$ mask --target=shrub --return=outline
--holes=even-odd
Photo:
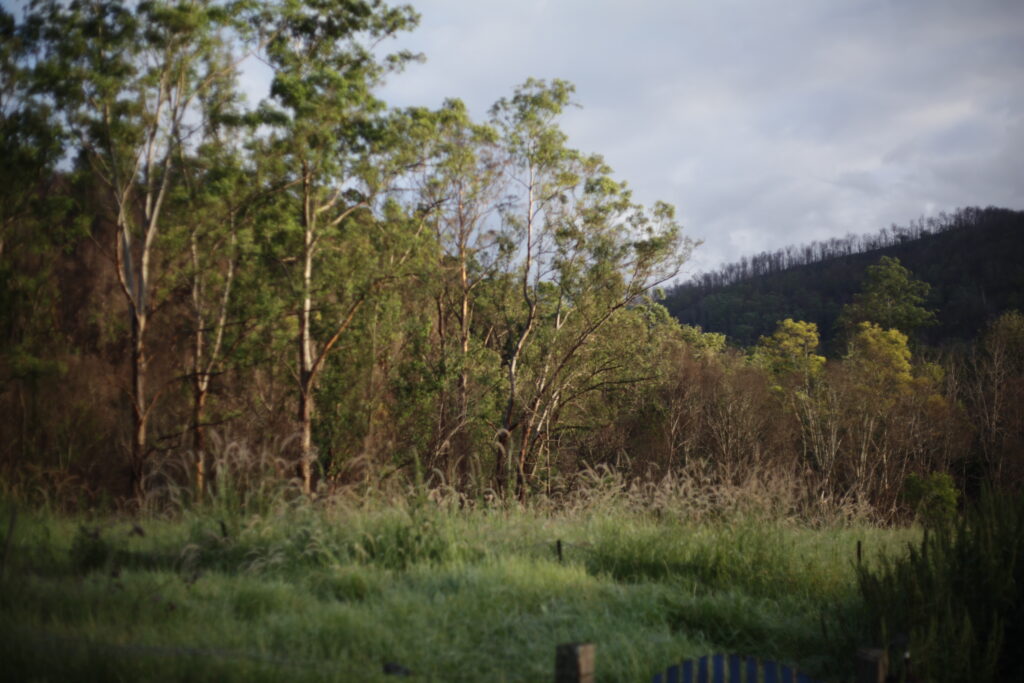
[[[906,480],[903,493],[904,499],[913,511],[917,519],[926,527],[945,526],[955,519],[959,494],[952,478],[948,473],[933,473],[925,476],[911,474]]]
[[[1024,680],[1024,663],[1013,644],[1022,642],[1024,632],[1024,496],[1009,498],[986,494],[955,523],[928,530],[919,546],[910,548],[907,556],[886,561],[877,569],[858,568],[859,585],[875,642],[895,641],[908,643],[916,679],[932,681],[995,681]]]

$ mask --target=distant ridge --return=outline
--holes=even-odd
[[[869,235],[833,239],[747,257],[673,288],[662,304],[683,323],[726,334],[733,344],[749,346],[774,329],[777,321],[788,317],[817,323],[826,347],[833,340],[839,311],[860,290],[866,268],[885,256],[897,257],[920,280],[928,282],[932,288],[929,304],[937,313],[939,324],[922,332],[922,341],[933,344],[974,338],[990,319],[1009,309],[1024,309],[1024,211],[972,207],[926,219],[919,219],[904,227],[894,226]]]

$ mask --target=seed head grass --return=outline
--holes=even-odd
[[[640,681],[682,659],[724,651],[779,658],[828,678],[848,675],[851,649],[843,622],[857,615],[856,543],[863,541],[866,562],[903,548],[917,532],[877,528],[854,520],[812,526],[785,515],[768,518],[743,513],[688,515],[682,506],[652,509],[621,494],[528,507],[459,505],[415,493],[387,500],[339,499],[314,503],[283,497],[272,506],[253,506],[244,514],[213,505],[125,516],[89,517],[25,510],[20,513],[0,590],[1,656],[13,679],[280,680],[393,680],[384,669],[402,667],[422,681],[545,680],[552,676],[556,644],[585,640],[597,644],[598,681]]]

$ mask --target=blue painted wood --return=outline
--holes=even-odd
[[[725,659],[724,655],[719,654],[712,656],[712,683],[726,683],[725,678]]]
[[[741,660],[740,655],[729,655],[728,660],[728,680],[732,683],[739,683],[741,680]]]
[[[748,683],[757,683],[758,679],[758,663],[756,659],[752,657],[748,657],[746,660],[746,679]]]
[[[799,673],[795,667],[790,667],[771,660],[760,661],[756,658],[737,655],[714,654],[701,657],[694,660],[687,660],[669,667],[652,678],[652,683],[818,683],[805,674]]]

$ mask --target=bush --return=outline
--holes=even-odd
[[[1013,643],[1021,643],[1024,633],[1024,495],[1009,499],[987,494],[956,523],[928,530],[919,547],[911,547],[905,557],[884,562],[877,570],[858,568],[858,582],[875,642],[908,642],[916,679],[932,681],[995,681],[1024,680],[1024,662]]]
[[[945,473],[933,473],[923,476],[912,474],[908,477],[904,485],[903,497],[914,513],[918,521],[927,528],[947,525],[955,519],[959,494],[951,476]]]

